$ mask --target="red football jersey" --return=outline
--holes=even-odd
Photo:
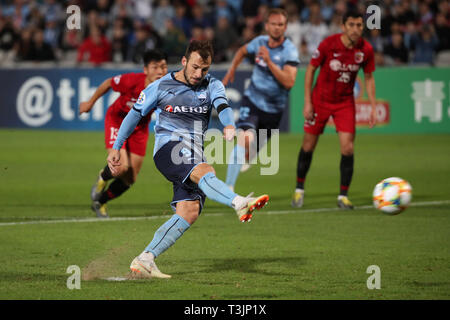
[[[145,89],[145,81],[146,75],[143,73],[128,73],[113,77],[111,83],[111,88],[115,91],[119,92],[120,95],[109,108],[113,108],[116,113],[123,118],[126,116],[129,111],[134,105],[138,98],[142,90]],[[139,122],[138,126],[145,126],[149,123],[151,116],[152,112],[150,112]]]
[[[341,34],[335,34],[323,40],[313,55],[310,63],[315,66],[321,68],[314,88],[312,94],[313,103],[320,103],[322,101],[328,103],[339,103],[349,101],[354,104],[354,96],[353,92],[355,80],[357,76],[359,69],[363,67],[364,73],[370,73],[375,70],[374,53],[373,49],[369,42],[361,38],[355,47],[351,49],[345,47],[341,40]]]

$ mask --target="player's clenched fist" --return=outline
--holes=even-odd
[[[304,106],[303,113],[305,120],[310,121],[314,120],[314,112],[313,107],[311,102],[305,102]]]
[[[227,141],[231,141],[234,138],[235,134],[235,127],[231,125],[229,125],[225,127],[223,131],[225,140]]]
[[[88,101],[89,102],[84,102],[80,103],[79,110],[79,114],[81,114],[85,112],[89,112],[92,108],[93,107],[93,103],[92,103]]]
[[[267,63],[270,59],[270,54],[266,46],[260,46],[257,55],[259,56]]]
[[[117,174],[120,166],[120,151],[115,149],[112,149],[109,154],[107,158],[107,162],[110,169],[113,175]]]
[[[235,73],[234,70],[230,69],[226,74],[222,80],[223,85],[226,86],[230,81],[230,83],[234,82]]]

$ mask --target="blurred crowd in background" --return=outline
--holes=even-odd
[[[390,0],[380,1],[326,0],[124,0],[0,0],[0,66],[27,61],[101,65],[107,63],[115,65],[126,63],[141,64],[143,52],[148,49],[157,48],[164,50],[169,56],[169,63],[178,64],[190,39],[211,39],[215,47],[215,63],[229,63],[238,47],[264,32],[264,17],[270,7],[283,7],[289,14],[287,35],[298,48],[302,63],[307,65],[311,55],[323,39],[329,35],[340,32],[343,13],[349,8],[355,8],[365,13],[368,5],[375,4],[381,8],[381,29],[365,29],[365,37],[375,49],[377,65],[408,65],[412,64],[439,65],[450,65],[450,0]],[[67,29],[66,20],[72,14],[65,12],[69,5],[77,5],[81,10],[81,28],[72,30]]]

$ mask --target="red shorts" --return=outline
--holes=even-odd
[[[139,124],[123,145],[122,148],[125,148],[128,152],[136,154],[140,156],[145,156],[146,152],[147,143],[149,135],[148,125],[143,125]],[[116,111],[112,108],[108,108],[105,118],[104,124],[105,126],[105,145],[106,149],[112,148],[117,138],[117,135],[121,124],[124,118],[123,115]]]
[[[313,102],[314,112],[314,121],[305,121],[304,126],[304,131],[313,134],[318,135],[322,134],[327,123],[331,115],[337,132],[344,132],[355,133],[355,106],[353,102],[347,102],[335,104],[321,102],[320,105]]]

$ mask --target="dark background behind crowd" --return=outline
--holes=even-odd
[[[71,0],[64,1],[47,0],[0,0],[0,65],[5,66],[19,62],[31,61],[38,62],[78,63],[98,65],[106,63],[117,65],[124,63],[141,63],[142,54],[146,49],[159,48],[169,53],[169,63],[178,63],[190,39],[209,39],[214,42],[216,63],[229,63],[236,49],[264,31],[263,23],[265,14],[270,7],[284,7],[289,14],[287,36],[297,45],[303,65],[308,64],[311,55],[323,39],[329,35],[340,32],[340,26],[343,13],[350,8],[355,8],[365,13],[368,5],[375,4],[381,8],[381,29],[366,29],[365,37],[375,48],[377,65],[403,65],[407,64],[450,65],[450,0],[388,0],[384,1],[324,0],[188,0]],[[81,10],[81,29],[68,30],[66,23],[69,14],[65,9],[71,5],[77,5]]]

